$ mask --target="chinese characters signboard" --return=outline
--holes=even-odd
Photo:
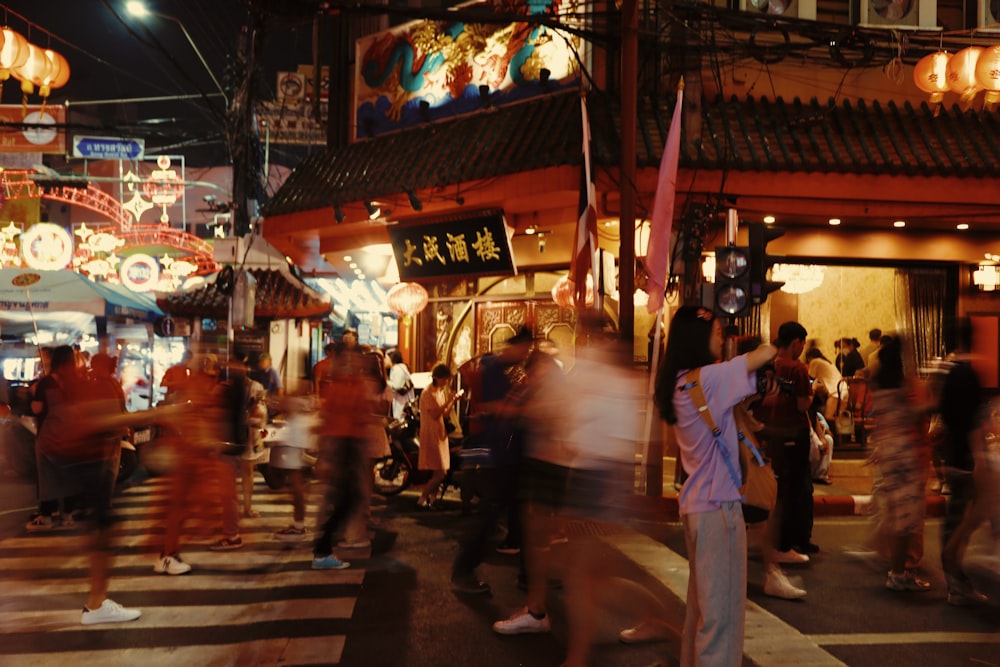
[[[397,226],[388,229],[400,275],[402,281],[464,276],[517,274],[503,216],[500,212],[449,221],[405,227]]]

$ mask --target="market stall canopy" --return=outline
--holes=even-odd
[[[34,332],[33,318],[39,330],[51,333],[54,339],[73,340],[83,334],[96,332],[95,322],[99,319],[115,322],[153,322],[163,314],[151,297],[134,292],[121,285],[94,282],[82,275],[71,270],[49,271],[38,271],[15,268],[0,269],[0,333],[5,338],[20,338]]]

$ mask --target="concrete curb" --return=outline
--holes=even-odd
[[[679,645],[684,616],[689,573],[687,560],[664,545],[631,529],[600,538],[640,570],[643,586],[668,606],[667,618],[663,619],[674,635],[671,639]],[[844,663],[832,656],[805,635],[748,599],[746,603],[746,625],[744,645],[744,664],[759,667],[847,667]]]

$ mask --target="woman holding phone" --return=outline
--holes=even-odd
[[[758,389],[756,371],[774,359],[777,351],[773,345],[763,345],[748,353],[723,362],[723,327],[710,310],[695,305],[678,308],[670,326],[665,355],[656,379],[655,402],[662,418],[674,427],[682,464],[688,476],[678,497],[690,571],[680,662],[682,667],[738,667],[742,664],[745,623],[746,568],[747,544],[739,484],[732,473],[732,463],[739,469],[737,429],[732,408]],[[700,368],[697,381],[720,434],[715,438],[688,392],[692,387],[687,374]]]
[[[445,420],[450,414],[455,403],[465,391],[453,392],[450,386],[452,374],[448,366],[438,363],[431,370],[432,383],[422,391],[419,401],[420,423],[419,439],[420,445],[418,469],[433,471],[433,475],[425,486],[418,500],[418,507],[425,509],[434,509],[439,488],[450,468],[450,449]]]

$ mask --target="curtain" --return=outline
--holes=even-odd
[[[904,334],[904,368],[907,375],[913,377],[929,366],[929,362],[935,358],[944,356],[946,352],[944,339],[946,280],[946,271],[942,269],[898,269],[895,273],[895,305],[897,330]]]

